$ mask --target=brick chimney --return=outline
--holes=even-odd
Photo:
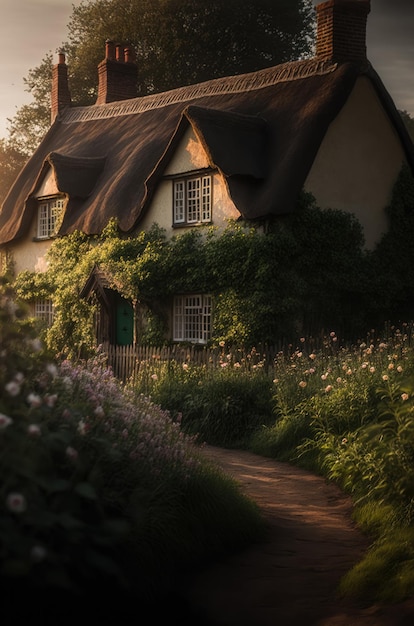
[[[68,84],[68,75],[67,66],[65,62],[65,54],[63,50],[60,50],[58,54],[58,63],[52,67],[52,73],[51,105],[51,123],[53,123],[60,112],[66,107],[71,105],[71,97]]]
[[[96,102],[97,105],[137,97],[137,67],[134,57],[132,48],[128,47],[124,47],[111,41],[106,41],[105,50],[105,59],[98,66],[98,96]]]
[[[366,60],[366,31],[367,17],[370,10],[370,0],[329,0],[316,5],[317,17],[317,27],[316,58],[330,60],[335,62],[358,61]]]

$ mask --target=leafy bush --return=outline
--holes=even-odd
[[[138,375],[131,383],[134,389],[148,393],[156,403],[169,410],[174,416],[179,416],[185,432],[213,445],[221,445],[230,447],[243,446],[253,432],[271,419],[271,399],[272,383],[261,362],[252,366],[240,360],[235,360],[233,354],[226,355],[223,350],[220,363],[217,368],[199,366],[187,363],[181,364],[174,361],[165,364],[143,363]]]
[[[4,594],[3,611],[24,619],[30,618],[34,603],[48,618],[70,623],[82,606],[82,615],[108,616],[112,610],[119,618],[123,607],[133,601],[141,606],[173,588],[178,576],[210,559],[264,537],[264,526],[256,506],[244,497],[236,485],[205,460],[193,438],[183,434],[177,421],[148,398],[123,389],[99,356],[77,364],[66,361],[57,364],[44,352],[32,326],[25,321],[24,312],[9,289],[3,286],[0,295],[0,389],[0,470],[2,479],[0,487],[0,577]],[[22,593],[28,602],[17,602]],[[62,616],[62,603],[68,606]]]
[[[287,460],[311,468],[337,483],[352,496],[355,506],[355,518],[362,529],[372,537],[374,543],[366,556],[344,579],[341,591],[371,600],[399,600],[412,594],[414,543],[414,357],[411,325],[405,324],[398,328],[393,328],[382,338],[372,331],[366,340],[348,348],[340,347],[337,335],[333,332],[325,338],[321,350],[312,350],[309,342],[303,338],[301,347],[288,355],[280,354],[274,364],[274,424],[254,433],[250,443],[251,450],[282,460]]]

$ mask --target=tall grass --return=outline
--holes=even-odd
[[[129,384],[136,392],[145,393],[155,402],[179,419],[185,432],[196,436],[200,442],[231,447],[244,447],[252,434],[271,419],[272,378],[260,358],[253,366],[249,358],[236,360],[234,354],[223,354],[221,360],[217,368],[194,365],[190,362],[181,364],[174,361],[142,363],[137,376]]]
[[[353,498],[355,519],[372,540],[372,547],[364,560],[343,579],[342,592],[376,600],[400,599],[413,593],[414,565],[414,351],[411,325],[404,324],[399,328],[386,328],[382,334],[373,331],[353,345],[343,346],[334,331],[324,338],[317,349],[312,339],[303,338],[289,351],[280,352],[272,364],[261,362],[254,368],[227,359],[224,352],[221,366],[212,370],[187,364],[149,364],[141,370],[141,379],[134,382],[138,389],[144,385],[155,401],[181,416],[184,430],[209,442],[221,445],[246,447],[259,454],[301,465],[334,481]]]

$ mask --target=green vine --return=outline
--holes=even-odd
[[[231,222],[223,233],[209,227],[189,231],[169,239],[156,223],[149,231],[130,237],[121,237],[114,219],[99,237],[90,237],[77,233],[56,239],[47,253],[48,270],[42,274],[23,272],[17,276],[15,285],[19,297],[29,300],[52,297],[56,310],[55,323],[45,332],[49,347],[57,351],[79,354],[93,346],[93,305],[80,298],[79,294],[93,267],[98,266],[104,271],[112,289],[139,305],[147,316],[141,336],[143,342],[158,344],[166,341],[169,315],[173,296],[180,293],[210,293],[213,298],[213,343],[224,341],[235,344],[273,343],[302,334],[317,334],[333,328],[344,337],[354,338],[357,334],[400,314],[412,311],[413,297],[407,288],[414,280],[414,183],[409,169],[404,167],[396,184],[389,209],[390,229],[373,252],[365,251],[362,227],[353,215],[337,210],[320,210],[310,194],[302,194],[295,213],[269,223],[264,237],[262,224]]]

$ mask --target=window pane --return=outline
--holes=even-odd
[[[206,343],[211,335],[211,296],[198,294],[183,296],[176,297],[174,301],[173,326],[173,339],[177,341],[189,341],[195,343]]]
[[[60,219],[63,213],[64,203],[64,199],[54,199],[40,204],[38,210],[38,238],[48,238],[55,234],[58,228]]]
[[[211,219],[211,176],[206,176],[208,177],[203,177],[202,182],[202,222],[209,222]]]
[[[48,326],[52,326],[54,319],[54,309],[52,301],[47,299],[48,300],[39,300],[35,302],[35,309],[34,313],[36,317],[45,321]]]
[[[181,223],[185,221],[184,204],[184,181],[178,181],[174,183],[174,211],[173,215],[174,215],[173,219],[175,223]]]
[[[212,176],[208,176],[192,178],[179,181],[174,181],[173,190],[173,224],[181,223],[194,224],[202,222],[211,222],[212,212]]]
[[[48,204],[42,204],[39,206],[38,221],[38,237],[43,238],[48,237]]]
[[[188,223],[200,222],[200,179],[193,179],[187,181],[187,219]]]

